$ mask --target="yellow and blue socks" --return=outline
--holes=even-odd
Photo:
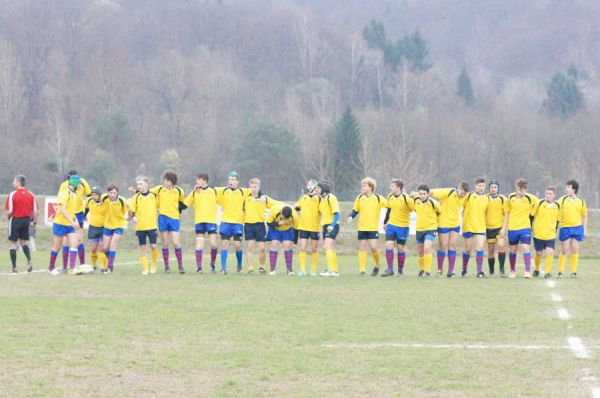
[[[286,267],[288,272],[292,272],[293,270],[293,250],[285,250],[284,252]]]
[[[466,274],[467,273],[468,265],[470,258],[470,253],[464,252],[463,251],[462,257],[463,261],[462,262],[462,272]]]
[[[181,272],[183,269],[183,258],[182,249],[180,246],[179,248],[175,248],[174,250],[176,257],[178,265],[178,268]]]
[[[511,272],[515,272],[516,270],[516,263],[517,255],[518,254],[510,252],[512,253],[509,253],[509,260]]]
[[[523,254],[525,266],[525,272],[530,272],[531,270],[531,252],[525,252]]]
[[[388,271],[392,271],[393,273],[394,267],[394,250],[392,249],[386,249],[385,254],[386,254],[386,258],[387,266]]]
[[[66,270],[69,264],[69,254],[70,250],[69,246],[63,246],[62,249],[62,260],[63,270]]]
[[[202,271],[203,265],[203,250],[195,250],[196,261],[197,271]]]
[[[358,259],[359,271],[360,273],[364,273],[366,269],[366,265],[367,255],[366,251],[358,251]]]
[[[398,267],[398,272],[403,275],[403,271],[405,263],[406,256],[404,251],[402,251],[397,253]]]

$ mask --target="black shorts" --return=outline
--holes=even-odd
[[[379,232],[377,231],[358,231],[358,235],[357,236],[359,241],[362,240],[368,240],[379,239]]]
[[[335,240],[338,234],[340,229],[340,225],[338,224],[334,227],[332,231],[330,232],[326,229],[332,224],[328,224],[323,226],[322,233],[323,239],[329,238]]]
[[[299,234],[299,230],[295,229],[294,230],[294,235],[293,242],[296,246],[298,244]]]
[[[264,223],[253,223],[249,224],[244,224],[244,236],[246,241],[250,241],[265,242],[266,240],[266,228]]]
[[[501,228],[495,228],[489,229],[490,228],[486,229],[486,236],[487,240],[495,240],[498,236],[500,232]]]
[[[90,225],[88,231],[88,240],[91,242],[99,242],[103,240],[103,227],[95,227]]]
[[[145,245],[147,244],[147,240],[148,238],[150,244],[153,245],[157,243],[157,230],[155,229],[153,230],[136,231],[136,235],[138,238],[139,244],[140,246]]]
[[[298,230],[298,238],[300,239],[304,239],[319,240],[319,233],[317,232],[308,231],[302,230]]]
[[[8,238],[10,241],[17,242],[15,241],[20,240],[29,241],[29,227],[31,220],[28,216],[27,218],[11,218],[9,223],[8,234]]]

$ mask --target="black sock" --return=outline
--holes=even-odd
[[[498,256],[500,268],[501,271],[504,271],[505,260],[506,258],[506,253],[499,253]]]
[[[16,249],[10,249],[10,256],[13,268],[16,268],[16,263],[17,253]]]
[[[492,258],[488,258],[489,273],[492,274],[494,273],[495,259],[493,256]]]
[[[30,260],[31,261],[30,249],[29,249],[28,245],[24,244],[22,247],[23,252],[26,257],[29,263]]]

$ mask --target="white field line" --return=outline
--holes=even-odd
[[[593,387],[592,390],[592,397],[595,398],[600,398],[600,387]]]
[[[551,288],[557,287],[556,286],[556,282],[551,280],[547,280],[546,283],[547,286]]]
[[[590,357],[589,353],[587,349],[583,344],[580,338],[576,337],[568,337],[567,341],[571,350],[577,358],[582,359],[586,359]]]
[[[45,269],[41,269],[39,270],[34,270],[30,272],[22,271],[23,272],[13,273],[1,273],[0,276],[14,276],[27,275],[35,273],[44,273],[48,271]]]
[[[570,319],[570,315],[566,309],[564,308],[558,308],[557,310],[557,314],[560,320],[568,320]]]
[[[554,302],[562,302],[563,300],[561,296],[559,294],[555,293],[550,293],[551,297]]]
[[[571,346],[534,345],[491,344],[436,344],[414,343],[366,343],[362,344],[358,343],[339,343],[335,344],[326,344],[322,347],[336,349],[375,349],[392,347],[393,348],[413,348],[436,349],[463,349],[486,350],[537,350],[560,349],[570,349]]]

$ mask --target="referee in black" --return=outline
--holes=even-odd
[[[22,175],[17,175],[13,181],[13,186],[16,190],[9,194],[6,201],[5,208],[8,218],[8,238],[10,242],[10,256],[12,264],[12,272],[16,273],[17,242],[19,243],[27,259],[28,265],[27,271],[31,272],[33,268],[31,258],[30,251],[28,246],[30,226],[36,226],[37,220],[38,210],[34,195],[25,188],[26,178]]]

